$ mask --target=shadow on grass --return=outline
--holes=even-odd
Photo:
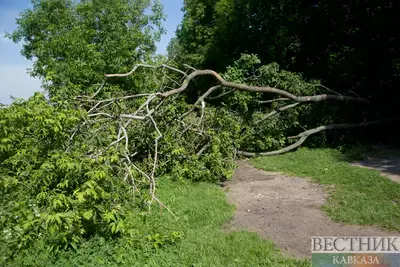
[[[387,147],[359,146],[346,149],[342,149],[338,159],[339,160],[347,162],[355,166],[378,170],[379,171],[386,175],[392,180],[396,182],[400,182],[400,148]]]
[[[352,146],[350,147],[343,147],[340,149],[342,158],[338,159],[344,161],[351,162],[364,160],[375,159],[379,158],[380,159],[387,159],[395,157],[400,157],[400,148],[398,148],[387,146]]]

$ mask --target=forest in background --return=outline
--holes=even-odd
[[[243,53],[257,55],[264,65],[275,61],[283,69],[302,74],[305,79],[317,79],[325,86],[341,94],[356,96],[372,100],[372,105],[361,112],[364,119],[391,117],[399,116],[396,106],[400,77],[400,43],[399,32],[394,25],[400,24],[400,2],[388,0],[381,1],[375,0],[336,1],[330,0],[296,1],[287,0],[281,1],[259,1],[255,0],[243,1],[217,0],[185,0],[184,5],[184,18],[177,31],[177,37],[171,41],[168,50],[170,57],[176,57],[180,61],[195,65],[220,71],[231,65]],[[367,137],[375,140],[388,137],[384,131],[377,131]],[[352,119],[361,113],[344,110],[340,116]],[[396,142],[398,132],[392,127],[392,140]]]

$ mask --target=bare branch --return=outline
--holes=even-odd
[[[265,87],[260,87],[234,83],[224,80],[219,74],[212,70],[196,70],[186,77],[181,86],[181,87],[162,93],[161,96],[165,97],[182,92],[186,90],[191,80],[198,76],[202,76],[209,75],[215,77],[221,86],[223,86],[237,89],[238,90],[251,92],[270,93],[274,93],[297,102],[317,102],[329,100],[342,101],[348,101],[364,103],[369,103],[369,101],[363,99],[346,96],[329,95],[325,94],[312,96],[297,96],[283,90],[267,86]]]
[[[183,64],[183,66],[194,71],[198,70],[193,67],[187,64]]]
[[[176,215],[164,204],[156,197],[154,195],[153,199],[157,201],[155,202],[158,202],[160,206],[161,206],[167,210],[171,215],[173,215],[174,218],[177,219]]]
[[[273,93],[290,99],[296,102],[317,102],[329,100],[342,101],[348,101],[364,103],[369,103],[369,101],[364,99],[347,96],[337,95],[329,95],[325,94],[312,96],[297,96],[283,90],[267,86],[264,87],[252,86],[230,82],[229,82],[224,79],[216,72],[212,70],[196,70],[188,75],[184,72],[175,68],[168,66],[164,64],[156,66],[144,64],[137,64],[130,72],[123,74],[106,74],[105,77],[124,77],[128,76],[132,74],[140,67],[147,68],[151,68],[155,69],[164,67],[179,73],[186,77],[181,86],[180,87],[160,94],[160,96],[165,98],[178,93],[182,92],[186,90],[192,79],[198,76],[202,76],[209,75],[215,77],[219,84],[219,85],[232,88],[243,91],[253,92],[268,93]]]
[[[364,127],[372,125],[380,124],[399,119],[400,118],[390,118],[392,119],[378,120],[353,124],[335,124],[322,126],[312,129],[303,132],[298,135],[293,137],[289,137],[288,139],[301,138],[297,142],[284,148],[275,151],[267,152],[261,152],[259,153],[242,151],[238,151],[238,154],[245,156],[251,157],[258,156],[270,156],[282,154],[293,150],[297,148],[304,143],[307,138],[312,135],[326,130],[339,129],[346,129]]]
[[[339,93],[321,84],[319,84],[317,85],[323,88],[328,91],[340,96],[341,96],[343,95]]]
[[[137,116],[128,114],[124,114],[114,115],[107,113],[97,113],[93,114],[89,114],[88,117],[103,116],[110,118],[118,118],[118,117],[122,118],[126,118],[138,120],[143,120],[147,117],[145,116]]]
[[[206,149],[210,146],[211,142],[209,142],[201,148],[196,154],[196,156],[199,156],[203,154]]]
[[[276,102],[281,101],[289,101],[292,99],[286,98],[278,98],[276,99],[269,100],[263,101],[257,101],[257,103],[264,104]]]
[[[301,104],[302,103],[297,102],[295,103],[278,108],[275,110],[267,114],[261,119],[258,121],[254,123],[257,124],[258,124],[271,117],[276,115],[277,114],[281,112],[295,107]]]
[[[99,88],[90,98],[92,99],[97,96],[104,87],[106,83],[105,79]]]
[[[350,90],[349,91],[349,92],[360,98],[360,96],[354,92]]]
[[[155,146],[154,157],[153,168],[150,177],[151,181],[150,186],[150,193],[152,197],[151,201],[150,199],[150,205],[155,196],[156,187],[155,178],[155,172],[157,167],[158,161],[158,143],[159,139],[163,137],[163,136],[158,127],[154,119],[151,114],[152,114],[153,110],[150,110],[149,105],[151,101],[156,97],[154,96],[150,97],[149,97],[148,101],[146,101],[146,105],[147,115],[150,119],[154,126],[158,134],[154,141],[154,148]]]
[[[307,138],[307,136],[303,136],[305,137],[302,137],[295,143],[286,147],[275,151],[267,152],[262,152],[258,153],[242,151],[238,150],[237,153],[239,155],[248,156],[246,157],[265,156],[270,156],[282,154],[290,151],[293,150],[303,144],[304,142]]]
[[[97,109],[97,107],[101,104],[100,102],[98,103],[94,106],[88,111],[89,115],[93,110]]]
[[[175,72],[177,72],[183,75],[183,76],[187,76],[188,75],[184,72],[180,70],[173,67],[169,66],[165,64],[157,65],[158,66],[153,65],[143,64],[138,64],[134,66],[132,70],[127,73],[121,74],[105,74],[105,77],[126,77],[131,75],[139,68],[150,68],[155,69],[162,68],[166,68]]]
[[[219,85],[215,86],[214,86],[209,89],[194,103],[192,108],[187,112],[182,115],[181,118],[183,118],[190,114],[192,112],[193,112],[197,105],[204,102],[205,99],[214,91],[222,87]]]
[[[202,110],[200,119],[197,125],[200,126],[203,120],[205,113],[205,104],[204,99],[201,103]]]
[[[228,94],[236,90],[234,89],[232,89],[226,92],[224,92],[214,97],[210,97],[210,99],[213,99],[211,100],[219,98]]]
[[[365,127],[370,125],[381,124],[385,123],[389,121],[393,121],[394,119],[395,118],[390,118],[392,119],[378,120],[353,124],[334,124],[322,126],[320,126],[316,128],[305,131],[296,136],[292,137],[289,137],[290,139],[295,138],[307,137],[322,131],[336,129],[349,129],[354,128]]]
[[[151,94],[149,93],[145,93],[147,94],[142,94],[130,95],[121,97],[111,98],[103,100],[86,99],[82,99],[82,101],[91,102],[96,102],[101,104],[102,103],[113,101],[124,100],[126,100],[134,98],[147,97],[154,94],[158,94],[156,93]]]

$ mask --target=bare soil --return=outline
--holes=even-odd
[[[399,234],[388,231],[381,230],[376,227],[365,227],[353,225],[345,225],[333,221],[319,208],[326,203],[327,194],[323,186],[309,181],[303,178],[291,177],[278,173],[268,172],[257,169],[247,162],[241,162],[232,180],[225,184],[229,200],[237,207],[234,217],[227,227],[230,231],[249,230],[258,233],[261,237],[274,241],[284,254],[301,258],[310,256],[311,236],[386,236]]]

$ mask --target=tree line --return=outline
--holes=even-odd
[[[264,64],[276,62],[284,69],[302,74],[307,79],[317,79],[324,85],[340,94],[349,95],[370,99],[373,103],[364,113],[365,118],[380,118],[397,115],[396,98],[400,82],[400,34],[394,25],[400,24],[400,2],[392,0],[359,0],[351,1],[341,0],[285,1],[267,0],[263,1],[255,0],[220,0],[216,1],[204,0],[185,0],[184,5],[184,18],[177,30],[177,37],[169,43],[169,57],[177,57],[181,60],[203,68],[223,70],[244,53],[257,55]],[[345,111],[342,116],[352,116],[355,112]]]

